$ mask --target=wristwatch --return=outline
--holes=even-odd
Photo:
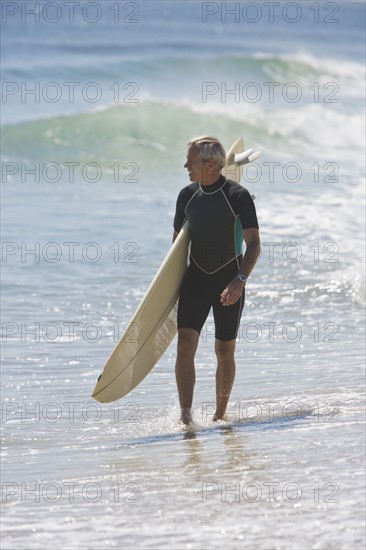
[[[247,281],[248,277],[240,272],[238,272],[237,276],[241,282],[245,285]]]

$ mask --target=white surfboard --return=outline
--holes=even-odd
[[[126,395],[140,383],[152,369],[166,350],[177,332],[177,305],[180,286],[187,267],[190,237],[188,223],[186,222],[180,232],[151,283],[145,295],[131,320],[128,328],[122,336],[100,375],[92,393],[92,397],[99,402],[112,402]],[[224,175],[230,179],[240,182],[242,175],[242,165],[248,161],[252,153],[247,154],[244,150],[243,138],[239,138],[232,146],[227,153],[227,165],[223,171]]]
[[[189,225],[185,223],[150,285],[131,321],[128,328],[121,338],[109,359],[92,393],[92,397],[100,402],[111,402],[123,397],[139,384],[151,370],[170,344],[176,333],[177,329],[176,321],[179,290],[187,265],[189,241]]]

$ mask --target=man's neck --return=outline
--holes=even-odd
[[[221,176],[221,172],[218,172],[214,175],[213,175],[205,180],[200,182],[202,186],[208,186],[213,184],[216,183]]]

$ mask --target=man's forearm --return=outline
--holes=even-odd
[[[261,243],[258,242],[247,245],[245,253],[241,262],[240,268],[240,272],[248,278],[254,268],[257,261],[260,255],[260,244]]]

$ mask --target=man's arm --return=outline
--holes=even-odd
[[[246,250],[241,263],[240,272],[248,278],[256,263],[260,253],[260,243],[259,230],[256,228],[251,228],[243,230],[243,237],[246,244]]]
[[[243,237],[246,244],[246,250],[240,266],[239,272],[248,277],[252,271],[260,254],[260,245],[259,230],[256,228],[251,228],[243,230]],[[232,305],[238,301],[241,295],[245,284],[236,276],[227,286],[223,291],[221,295],[221,303],[224,305]]]
[[[178,235],[178,232],[174,230],[173,235],[172,242],[173,244]]]

